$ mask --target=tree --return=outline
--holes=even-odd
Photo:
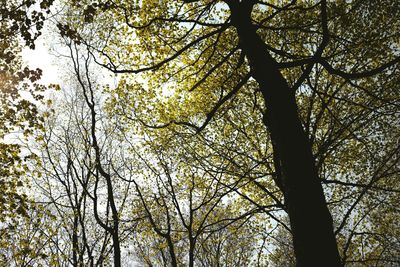
[[[87,114],[86,104],[83,100],[83,94],[74,87],[68,92],[63,91],[62,100],[58,100],[50,106],[57,105],[57,109],[50,112],[45,121],[44,128],[38,135],[39,141],[36,148],[40,153],[41,164],[37,171],[42,174],[34,179],[39,195],[56,216],[55,224],[59,230],[57,235],[53,236],[51,245],[55,248],[56,254],[60,255],[57,262],[61,266],[69,265],[76,266],[100,266],[108,261],[112,254],[112,246],[110,242],[110,234],[99,226],[96,219],[108,221],[108,210],[104,213],[98,211],[99,207],[102,211],[104,199],[98,200],[98,190],[104,190],[104,184],[96,182],[97,178],[95,170],[93,156],[89,140],[90,128],[90,119]]]
[[[144,123],[155,128],[187,126],[197,132],[202,131],[221,111],[221,107],[228,104],[240,90],[250,90],[262,96],[263,121],[270,135],[274,152],[275,180],[285,199],[285,207],[289,215],[297,264],[301,266],[318,265],[341,265],[333,228],[333,220],[327,207],[318,167],[313,150],[314,144],[307,125],[302,125],[301,110],[296,102],[316,88],[309,84],[322,80],[343,83],[344,91],[356,92],[361,97],[372,94],[374,99],[387,99],[394,91],[390,87],[398,78],[396,67],[399,61],[397,35],[394,31],[399,8],[391,1],[377,3],[373,1],[302,2],[288,1],[278,6],[265,1],[188,1],[170,3],[153,1],[87,3],[84,13],[87,22],[101,17],[105,30],[98,37],[97,42],[86,43],[92,51],[97,51],[103,58],[97,62],[115,73],[141,73],[152,70],[143,76],[148,85],[147,90],[136,86],[125,86],[132,83],[127,74],[120,88],[126,94],[135,94],[134,90],[144,90],[148,96],[160,95],[160,88],[170,87],[176,98],[159,107],[136,108],[134,112],[140,112]],[[387,91],[379,90],[383,95],[377,97],[369,82]],[[151,119],[144,114],[152,109],[152,116],[158,115],[157,119]],[[107,25],[107,21],[117,21],[118,28]],[[326,109],[325,98],[320,104],[319,109]],[[334,145],[328,142],[325,150],[333,149]],[[361,104],[376,110],[368,101]],[[139,102],[149,104],[136,98],[135,105]],[[84,35],[79,35],[80,41],[85,40]],[[327,99],[335,99],[335,92]],[[176,104],[182,108],[176,112]],[[310,122],[318,117],[312,115]],[[120,54],[121,49],[127,53]],[[346,101],[354,101],[349,97]],[[345,215],[345,222],[349,215]]]
[[[37,163],[36,155],[23,150],[22,142],[17,138],[28,139],[34,130],[41,128],[42,118],[37,106],[42,100],[45,87],[37,82],[40,78],[42,73],[39,69],[33,70],[23,67],[20,52],[23,47],[21,37],[25,40],[25,44],[33,48],[35,39],[39,36],[42,27],[44,16],[40,10],[34,10],[35,1],[1,1],[0,16],[0,193],[1,197],[0,212],[1,221],[0,236],[1,264],[6,266],[14,264],[20,266],[25,266],[34,262],[47,262],[47,256],[43,246],[48,240],[43,231],[48,225],[52,217],[44,207],[33,202],[32,197],[27,195],[27,188],[29,184],[28,175],[32,173],[31,165]],[[43,12],[48,9],[51,2],[40,1]],[[43,229],[32,229],[32,225],[43,226]]]
[[[193,266],[197,264],[206,266],[222,264],[228,266],[236,266],[242,264],[250,264],[254,257],[254,251],[258,246],[259,234],[256,230],[256,216],[263,217],[260,213],[277,209],[277,205],[249,206],[246,200],[237,197],[237,192],[244,190],[249,186],[249,181],[245,175],[237,179],[234,175],[225,173],[222,169],[229,168],[230,163],[220,164],[218,170],[202,164],[191,146],[195,146],[200,154],[207,153],[205,148],[201,148],[195,143],[189,144],[179,136],[175,139],[170,139],[168,143],[161,146],[156,142],[147,139],[144,144],[135,144],[140,164],[137,168],[144,177],[136,179],[135,186],[140,199],[135,212],[142,215],[144,219],[140,221],[134,234],[137,248],[137,254],[142,262],[150,266],[166,265],[177,266],[184,265]]]
[[[2,0],[0,12],[2,27],[0,31],[0,38],[3,40],[7,40],[14,39],[18,36],[22,37],[25,43],[25,45],[33,49],[35,46],[34,42],[41,34],[42,29],[44,25],[45,17],[50,11],[53,0],[40,0],[22,1],[16,0],[8,1]],[[12,51],[5,51],[3,42],[1,57],[9,59],[15,57]]]
[[[119,119],[119,114],[112,110],[105,111],[101,100],[108,93],[95,91],[97,84],[89,67],[90,57],[80,57],[80,51],[74,43],[66,42],[70,49],[74,81],[54,106],[56,110],[46,121],[41,138],[43,146],[36,149],[42,151],[43,164],[39,169],[43,176],[35,181],[50,207],[57,213],[57,222],[60,234],[53,239],[58,252],[65,257],[61,264],[68,262],[74,266],[85,265],[96,266],[109,260],[118,265],[118,256],[122,260],[123,250],[128,247],[142,262],[151,265],[177,265],[186,263],[190,266],[196,264],[223,264],[231,266],[250,263],[254,258],[253,248],[258,247],[259,233],[253,229],[264,227],[254,217],[264,217],[260,212],[271,212],[281,209],[281,204],[275,206],[267,199],[258,199],[257,205],[248,197],[243,199],[234,197],[239,191],[250,191],[252,181],[246,176],[254,170],[265,171],[259,162],[243,170],[237,170],[237,166],[226,158],[229,154],[222,155],[220,151],[196,140],[187,140],[178,134],[174,139],[162,144],[150,139],[153,134],[140,124],[143,138],[137,137],[137,130],[131,131]],[[114,234],[109,229],[115,224],[109,204],[108,185],[96,170],[96,151],[94,147],[93,130],[97,139],[100,162],[110,176],[113,195],[117,197],[118,211],[117,223],[120,230]],[[108,243],[111,237],[119,242],[120,252],[116,258],[115,246]],[[105,231],[91,231],[88,226],[97,224]],[[207,163],[209,153],[215,154],[213,164]],[[96,118],[94,125],[91,110],[95,112]],[[228,174],[222,169],[230,169]],[[112,100],[108,104],[116,105]],[[99,249],[103,240],[103,247]]]
[[[95,82],[94,75],[89,68],[90,59],[78,49],[77,45],[65,40],[68,50],[72,74],[71,79],[63,87],[63,94],[56,104],[57,107],[46,120],[46,124],[39,136],[41,147],[35,149],[42,151],[41,158],[43,163],[39,170],[42,174],[42,178],[36,180],[44,200],[54,212],[58,214],[58,223],[63,232],[53,240],[57,245],[58,252],[64,256],[64,264],[71,264],[75,266],[102,266],[112,261],[115,266],[121,266],[124,261],[121,250],[123,244],[134,228],[135,222],[126,211],[128,205],[132,200],[128,175],[132,175],[129,170],[121,168],[123,158],[122,141],[116,135],[118,125],[104,112],[101,102],[102,93],[94,91],[99,85]]]

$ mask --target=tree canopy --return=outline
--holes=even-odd
[[[29,232],[38,239],[31,246],[35,253],[23,253],[25,266],[32,264],[24,258],[42,258],[31,262],[53,266],[129,266],[134,263],[149,266],[394,266],[399,264],[399,203],[400,117],[399,107],[400,7],[397,1],[354,0],[350,1],[265,1],[247,0],[117,1],[64,0],[59,2],[45,1],[38,3],[12,1],[1,9],[4,39],[1,43],[1,88],[0,141],[16,130],[24,132],[27,140],[17,144],[2,143],[0,185],[4,200],[0,212],[12,217],[15,209],[26,218],[25,226],[36,211],[41,214],[34,227],[41,235]],[[64,80],[47,105],[41,103],[45,87],[37,84],[41,71],[21,67],[18,51],[24,44],[32,48],[43,27],[44,22],[54,31],[54,50],[59,54]],[[19,90],[29,91],[35,100],[21,98]],[[23,153],[30,155],[37,163],[24,162]],[[10,255],[11,247],[3,246],[4,255]],[[19,33],[21,38],[11,38],[11,32]],[[29,195],[24,189],[29,183],[32,189]],[[32,206],[24,206],[29,197]]]

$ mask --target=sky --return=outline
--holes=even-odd
[[[42,77],[40,81],[43,85],[56,84],[63,86],[68,79],[73,75],[71,59],[69,57],[69,51],[64,45],[59,43],[59,36],[50,30],[50,27],[45,27],[43,33],[35,42],[35,48],[34,50],[24,47],[22,51],[22,59],[25,67],[26,65],[31,69],[40,68],[43,72]],[[92,74],[95,75],[98,82],[104,84],[108,84],[113,87],[117,86],[118,81],[117,77],[107,70],[98,66],[92,62]]]
[[[41,81],[44,84],[58,83],[59,79],[58,71],[55,63],[56,57],[50,54],[50,50],[46,44],[44,37],[40,37],[35,43],[36,47],[35,50],[30,49],[26,47],[22,51],[22,58],[24,63],[28,65],[32,69],[39,68],[43,70],[43,75]]]

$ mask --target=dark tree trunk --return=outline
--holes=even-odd
[[[114,259],[114,266],[117,267],[121,267],[121,251],[120,247],[119,228],[119,221],[118,212],[114,197],[113,187],[110,174],[104,171],[103,167],[100,164],[100,154],[98,153],[99,149],[96,140],[95,144],[96,148],[96,156],[98,161],[98,165],[99,170],[102,175],[106,180],[107,186],[108,200],[111,208],[113,225],[112,226],[109,232],[112,236],[113,243]]]
[[[78,267],[78,252],[79,248],[78,243],[78,218],[74,210],[74,217],[73,230],[72,239],[73,259],[73,265],[74,267]]]
[[[237,31],[241,48],[249,61],[253,77],[258,82],[265,101],[267,112],[264,122],[268,129],[280,164],[282,177],[281,186],[285,197],[285,201],[290,220],[293,236],[294,251],[296,256],[297,266],[341,266],[336,240],[333,231],[332,218],[327,206],[322,187],[318,175],[310,143],[301,124],[294,93],[289,86],[277,67],[276,61],[271,57],[265,44],[256,32],[250,18],[253,1],[227,1],[230,7],[232,16],[232,22]]]
[[[169,246],[169,251],[171,258],[171,265],[172,267],[176,267],[178,266],[176,257],[174,249],[174,245],[172,240],[170,236],[167,237],[168,248]]]
[[[189,267],[193,267],[194,265],[194,258],[195,260],[194,256],[195,240],[192,236],[192,232],[190,230],[189,235],[190,235],[189,238]]]
[[[114,227],[112,235],[113,242],[114,254],[114,266],[117,267],[121,267],[121,254],[119,238],[118,233],[118,227],[116,230]]]

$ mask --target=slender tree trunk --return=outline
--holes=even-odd
[[[72,240],[73,258],[73,265],[74,267],[78,267],[78,249],[79,251],[78,242],[78,219],[77,215],[74,210],[74,218],[73,229]]]
[[[76,71],[79,82],[82,87],[85,99],[86,102],[90,110],[91,116],[91,125],[92,147],[94,148],[95,152],[96,169],[106,181],[107,188],[107,192],[108,204],[110,205],[112,214],[112,219],[113,223],[112,227],[108,227],[101,222],[97,215],[96,219],[105,230],[109,232],[112,236],[113,243],[114,261],[114,267],[121,267],[121,253],[119,235],[119,222],[118,211],[114,197],[113,186],[111,176],[103,167],[101,163],[101,153],[96,134],[96,115],[94,98],[93,94],[93,90],[90,83],[88,89],[82,81],[80,75],[79,70]],[[86,72],[89,73],[87,62],[86,60]],[[89,90],[90,95],[87,94]],[[97,212],[95,211],[95,217]]]
[[[190,230],[189,245],[189,267],[193,267],[194,265],[194,252],[195,244],[195,240],[192,236],[192,234]]]
[[[175,254],[173,242],[170,236],[169,236],[165,239],[167,239],[168,247],[169,247],[169,251],[171,259],[171,265],[172,267],[176,267],[178,266],[176,256]]]
[[[323,191],[315,165],[315,160],[312,154],[311,146],[300,121],[294,93],[289,86],[277,67],[276,61],[271,57],[265,44],[256,32],[250,18],[252,6],[252,1],[227,1],[230,7],[232,16],[232,22],[237,31],[241,48],[249,61],[253,76],[258,83],[262,92],[267,110],[264,122],[270,133],[273,144],[279,159],[282,173],[282,186],[293,235],[294,252],[296,256],[297,266],[341,266],[336,240],[333,231],[332,218],[327,206]]]
[[[115,267],[119,267],[122,266],[121,263],[121,254],[119,238],[118,233],[118,226],[117,229],[113,228],[112,237],[113,241],[114,253],[114,265]]]

